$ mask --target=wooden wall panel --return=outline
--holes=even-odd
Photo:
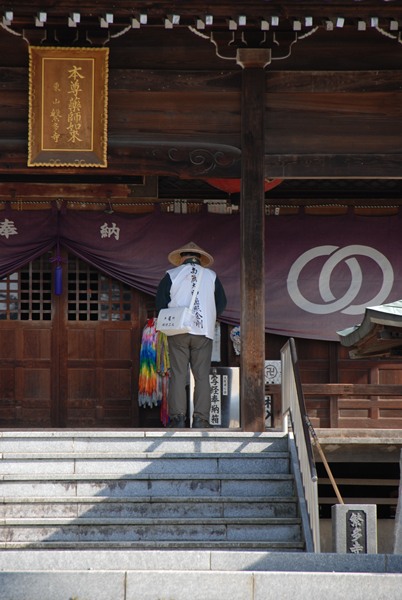
[[[373,31],[360,32],[358,38],[349,31],[319,31],[293,45],[287,60],[273,60],[266,70],[266,172],[268,177],[398,176],[402,163],[400,152],[402,94],[400,88],[402,65],[396,43]],[[175,143],[193,141],[208,144],[226,144],[240,149],[240,106],[241,70],[234,60],[220,60],[213,44],[185,28],[172,30],[141,28],[110,40],[108,174],[163,174],[197,176],[183,161],[179,164],[165,152],[155,152],[158,143],[165,140]],[[0,29],[0,173],[38,174],[41,170],[27,168],[28,93],[28,55],[26,42]],[[218,176],[240,177],[237,164],[221,172]],[[236,53],[228,46],[221,51],[234,59]],[[149,145],[149,153],[135,146],[139,143]]]
[[[183,136],[188,142],[192,139],[213,143],[227,143],[239,145],[240,115],[240,93],[223,94],[216,92],[197,91],[193,92],[136,92],[119,90],[110,94],[109,111],[110,123],[109,127],[110,137],[122,135],[125,139],[129,130],[136,139],[143,133],[151,139],[159,140],[170,139],[178,143]]]
[[[0,359],[9,359],[16,360],[17,334],[15,327],[11,329],[9,324],[1,327],[0,334]]]
[[[25,330],[23,337],[23,358],[27,360],[41,359],[50,361],[51,355],[51,333],[50,329],[40,329],[36,327],[34,330]]]
[[[378,377],[379,383],[384,384],[402,384],[402,357],[398,360],[386,361],[384,365],[381,361],[378,366]]]
[[[88,328],[84,324],[82,328],[79,329],[73,328],[68,331],[68,346],[67,348],[68,358],[78,361],[83,360],[94,360],[96,356],[96,352],[97,348],[96,339],[97,334],[96,327]]]
[[[400,149],[400,137],[402,133],[401,111],[402,93],[388,92],[372,93],[296,93],[287,91],[287,94],[267,94],[266,104],[267,108],[266,154],[331,154],[398,153]]]
[[[46,406],[50,405],[51,391],[49,369],[28,368],[28,367],[20,371],[19,375],[22,375],[22,391],[25,405],[34,408],[38,405]]]
[[[71,406],[78,406],[85,409],[94,405],[96,400],[99,396],[98,391],[98,382],[99,382],[97,370],[92,368],[81,368],[77,367],[69,371],[67,379],[68,383],[68,404]]]
[[[4,321],[0,323],[0,421],[3,426],[45,427],[51,424],[51,396],[52,390],[50,333],[51,329],[50,323],[45,326],[38,326],[38,323],[24,322],[13,322],[13,330],[9,329],[11,323]]]
[[[347,350],[338,343],[299,339],[295,339],[296,348],[301,379],[303,387],[307,411],[314,428],[364,428],[373,429],[378,428],[389,429],[402,428],[402,358],[378,359],[351,359],[347,357]],[[280,349],[287,340],[282,336],[267,335],[266,346],[270,353],[265,357],[272,360],[280,360]],[[276,417],[275,426],[280,427],[280,386],[268,385],[267,390],[274,398],[274,413]]]
[[[131,331],[127,329],[121,330],[114,328],[109,330],[105,328],[103,331],[103,349],[104,347],[103,355],[105,360],[109,359],[116,360],[127,360],[133,350],[131,346],[132,341],[131,338]]]

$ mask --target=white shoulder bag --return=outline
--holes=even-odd
[[[193,316],[192,311],[200,285],[203,273],[201,269],[195,288],[194,288],[191,301],[189,307],[173,307],[162,309],[159,312],[157,319],[156,330],[164,333],[168,336],[189,333],[191,330],[192,320]]]

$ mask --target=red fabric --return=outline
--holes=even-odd
[[[214,187],[230,194],[235,193],[239,193],[241,188],[241,179],[215,179],[207,179],[207,182]],[[281,179],[271,179],[273,180],[265,179],[265,191],[272,189],[284,181]]]

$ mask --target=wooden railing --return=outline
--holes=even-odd
[[[302,384],[307,411],[315,427],[326,427],[335,428],[402,429],[402,385],[386,384],[363,384],[330,383],[326,384]],[[271,395],[272,401],[273,427],[281,427],[280,407],[281,403],[281,385],[266,385],[266,394]],[[317,399],[322,399],[327,406],[325,410],[327,412],[324,425],[313,415]]]

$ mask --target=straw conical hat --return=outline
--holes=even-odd
[[[178,266],[182,264],[186,257],[183,257],[183,253],[190,253],[199,254],[200,262],[203,267],[208,267],[212,265],[214,261],[213,257],[208,253],[193,242],[189,242],[183,246],[173,251],[168,255],[168,259],[173,265]]]

